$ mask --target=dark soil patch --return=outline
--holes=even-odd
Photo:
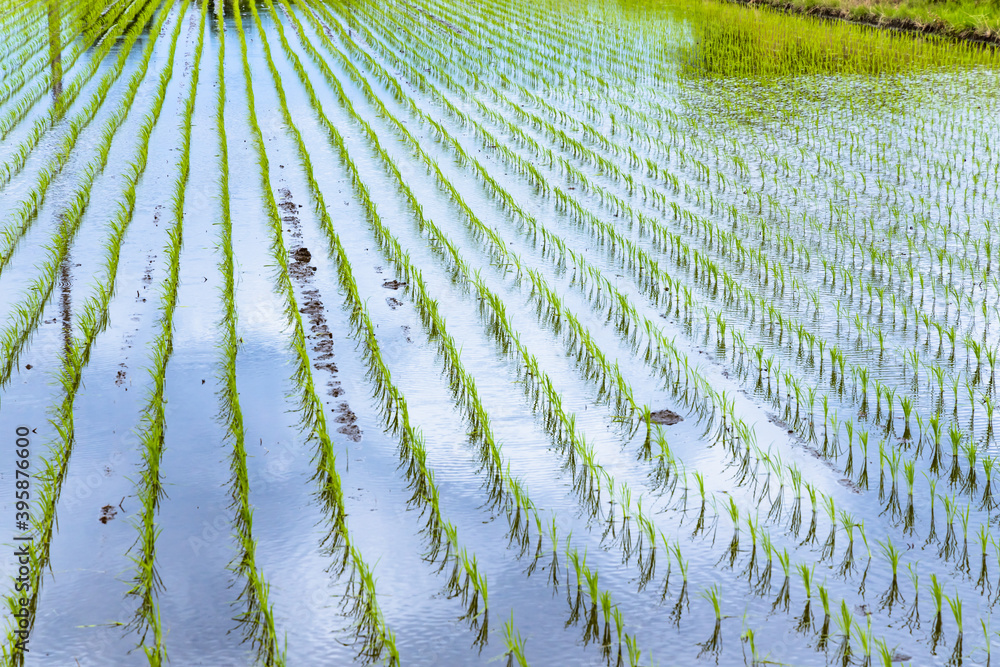
[[[360,429],[355,425],[351,424],[340,428],[338,432],[345,435],[350,440],[353,442],[360,442],[362,438]]]
[[[305,314],[312,316],[321,316],[323,309],[322,303],[314,299],[308,299],[304,306],[299,309],[299,312]]]
[[[103,524],[107,524],[107,523],[115,518],[117,514],[115,507],[109,504],[101,508],[101,515],[98,520]]]
[[[650,413],[650,419],[651,423],[663,425],[674,425],[684,420],[680,415],[668,409],[655,411]]]
[[[352,424],[357,421],[356,414],[351,410],[345,406],[341,415],[340,415],[334,420],[336,423],[347,424]]]
[[[325,315],[325,309],[320,292],[313,282],[317,268],[311,264],[312,255],[308,248],[300,245],[291,252],[294,261],[289,266],[289,275],[295,280],[305,301],[298,311],[308,317],[312,342],[312,350],[316,354],[313,365],[316,370],[328,373],[330,378],[327,382],[328,394],[334,398],[339,397],[345,393],[340,382],[336,378],[339,372],[337,365],[332,360],[334,356],[333,336],[328,327]],[[302,207],[292,202],[292,192],[287,188],[283,187],[277,190],[282,200],[278,206],[288,214],[282,219],[291,226],[286,230],[295,238],[301,238],[301,224],[297,214],[297,209]],[[354,442],[360,442],[363,433],[354,423],[358,419],[346,402],[341,402],[333,412],[341,412],[335,421],[345,425],[338,431]]]
[[[290,275],[298,281],[301,282],[305,281],[311,278],[316,271],[316,267],[300,262],[295,262],[290,265],[289,270]]]
[[[393,297],[387,297],[386,301],[390,308],[394,310],[398,308],[403,305],[403,302]]]
[[[851,491],[856,494],[862,494],[862,489],[849,479],[845,478],[842,478],[838,480],[839,485],[840,484]]]

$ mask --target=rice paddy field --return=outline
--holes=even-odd
[[[15,665],[988,665],[1000,631],[991,614],[1000,596],[1000,453],[995,422],[1000,344],[1000,77],[992,48],[698,1],[679,5],[588,0],[105,0],[0,2],[0,513],[4,664]]]

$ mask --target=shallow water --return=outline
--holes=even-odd
[[[33,531],[52,525],[27,654],[6,640],[4,658],[15,664],[141,664],[157,646],[172,663],[227,665],[391,662],[393,645],[403,665],[482,664],[513,660],[519,636],[529,664],[861,664],[867,649],[914,664],[987,664],[999,552],[992,539],[993,372],[985,350],[1000,349],[996,328],[997,76],[990,58],[953,45],[729,8],[558,2],[477,5],[429,0],[417,3],[255,6],[259,16],[208,5],[193,116],[175,309],[168,309],[170,232],[201,6],[170,5],[144,77],[55,274],[43,267],[112,113],[151,35],[146,27],[0,272],[4,356],[16,360],[0,386],[0,434],[29,428]],[[141,557],[144,443],[163,351],[164,435],[158,451],[164,494],[154,512],[155,619],[142,613],[133,590]],[[223,206],[231,217],[237,347],[235,373],[246,458],[241,463],[222,390],[225,374]],[[321,503],[319,422],[330,439],[352,553],[347,569],[327,546],[333,510]],[[0,193],[6,231],[66,129],[64,120],[49,129]],[[505,495],[519,482],[525,533],[513,531],[512,505],[492,502],[482,435],[472,429],[471,383],[492,435]],[[147,154],[113,276],[106,274],[113,218],[127,201],[128,163]],[[383,643],[351,612],[362,566],[371,570]],[[142,133],[178,21],[180,30],[162,111],[146,142]],[[0,158],[8,162],[52,101],[43,95],[8,135]],[[118,52],[114,47],[65,114],[80,115]],[[88,308],[112,285],[105,328],[86,329]],[[716,65],[744,53],[771,53],[774,61],[740,71]],[[824,61],[788,45],[798,40],[847,45]],[[84,355],[79,384],[60,383],[68,348]],[[414,460],[392,424],[404,418],[424,445]],[[647,429],[643,408],[674,410],[683,421]],[[250,92],[267,159],[267,193],[250,116]],[[14,487],[0,490],[7,525],[16,528]],[[73,432],[59,432],[57,407],[72,400]],[[941,635],[936,632],[932,574],[943,587]],[[405,402],[405,412],[385,412],[386,382]],[[418,459],[436,500],[414,493]],[[17,562],[0,558],[12,604]],[[226,133],[228,188],[221,177],[220,116]],[[911,438],[904,440],[903,396],[912,399]],[[834,620],[844,605],[852,622],[849,640]],[[168,311],[173,346],[156,350]],[[427,527],[430,516],[448,524],[447,539]],[[302,408],[313,391],[323,422]],[[86,71],[92,48],[65,75]],[[0,473],[15,482],[15,452]],[[941,421],[937,462],[931,418]],[[954,467],[950,428],[961,447]],[[239,522],[243,497],[253,520]],[[828,352],[842,351],[843,374]]]

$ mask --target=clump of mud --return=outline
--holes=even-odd
[[[680,415],[668,409],[663,409],[649,413],[651,423],[663,425],[674,425],[684,420]]]
[[[300,245],[291,249],[293,262],[289,264],[289,273],[298,286],[303,299],[299,311],[308,318],[314,357],[314,368],[330,375],[326,385],[328,396],[335,398],[343,396],[345,392],[338,378],[339,370],[334,360],[333,336],[328,327],[321,294],[313,281],[317,268],[311,264],[312,254],[305,246]],[[290,189],[282,187],[277,191],[281,198],[279,206],[285,214],[282,219],[288,225],[292,238],[301,239],[301,223],[297,210],[302,207],[293,203]],[[357,417],[346,402],[341,402],[332,411],[339,414],[334,421],[344,425],[337,431],[353,442],[359,442],[362,438],[361,429],[355,424]]]
[[[115,518],[117,514],[117,511],[114,506],[109,504],[102,507],[101,510],[101,515],[98,520],[103,524],[107,524],[107,523]]]

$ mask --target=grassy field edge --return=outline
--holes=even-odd
[[[763,6],[789,13],[805,14],[822,18],[843,20],[878,27],[945,36],[949,38],[996,45],[1000,43],[1000,6],[972,0],[943,2],[930,0],[916,0],[897,2],[872,2],[868,0],[724,0],[730,3],[758,7]]]

